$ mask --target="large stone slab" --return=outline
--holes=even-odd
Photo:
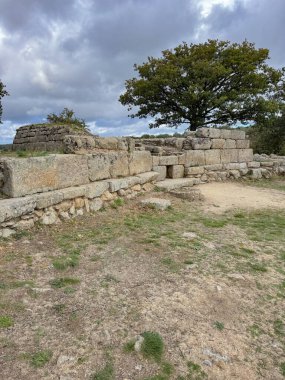
[[[192,186],[193,186],[194,182],[193,179],[189,178],[182,178],[180,179],[165,179],[167,180],[157,182],[156,185],[159,189],[167,191],[183,187]]]
[[[196,137],[198,138],[190,138],[186,140],[189,140],[190,146],[191,144],[192,149],[197,150],[206,150],[211,148],[211,146],[212,142],[210,138],[202,138]]]
[[[149,198],[141,201],[140,203],[144,206],[152,207],[159,210],[165,210],[169,207],[171,206],[171,201],[169,200],[158,198]]]
[[[16,198],[10,199],[6,199],[0,200],[0,223],[2,223],[8,220],[24,215],[28,214],[34,211],[36,207],[36,200],[34,196],[28,196],[30,197],[25,197],[14,199]]]
[[[171,156],[161,156],[160,158],[159,165],[166,166],[173,165],[177,165],[178,163],[178,156],[173,155]]]
[[[130,177],[115,179],[108,180],[109,186],[109,191],[112,192],[110,193],[115,192],[121,189],[126,189],[133,186],[137,184],[140,184],[140,180],[142,180],[137,176],[133,176],[131,177]]]
[[[203,150],[190,150],[185,153],[185,165],[186,167],[193,166],[202,166],[206,164],[205,157],[205,151]]]
[[[134,175],[141,173],[147,172],[152,170],[152,162],[153,162],[151,154],[149,151],[134,151],[134,152],[130,154],[129,163],[129,173],[131,176]]]
[[[209,138],[213,138],[216,139],[220,138],[221,134],[221,130],[220,129],[212,128],[203,127],[198,129],[197,129],[196,133],[195,133],[197,137]]]
[[[143,185],[143,184],[147,183],[152,182],[158,179],[159,173],[154,171],[149,172],[143,173],[142,173],[135,176],[139,178],[139,184]]]
[[[167,168],[168,177],[170,178],[174,178],[172,179],[179,178],[183,178],[184,176],[184,165],[172,165]]]
[[[88,157],[88,161],[89,177],[90,181],[96,181],[96,180],[112,178],[127,176],[129,175],[129,171],[128,152],[124,151],[120,151],[118,152],[101,152],[93,154]]]
[[[3,193],[11,197],[18,197],[30,194],[43,192],[51,190],[56,190],[73,186],[83,185],[89,183],[87,160],[87,157],[82,155],[51,155],[43,157],[19,158],[12,158],[6,159],[4,163],[5,183],[3,187]]]

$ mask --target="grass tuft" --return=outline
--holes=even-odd
[[[159,333],[146,331],[142,335],[144,339],[144,340],[141,347],[141,351],[143,355],[147,358],[150,358],[156,361],[156,362],[160,362],[163,354],[164,349],[164,345],[162,337],[161,337]]]
[[[70,285],[75,285],[80,283],[80,280],[75,278],[63,277],[62,278],[54,279],[50,281],[50,285],[54,288],[61,288],[66,287]]]
[[[8,328],[12,326],[13,326],[14,323],[12,318],[9,316],[0,316],[0,328]]]
[[[112,363],[111,362],[107,362],[105,366],[102,370],[100,370],[91,376],[91,380],[113,380],[114,378],[114,368]]]

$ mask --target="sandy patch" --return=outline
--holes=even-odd
[[[208,211],[216,213],[222,213],[231,209],[264,209],[268,208],[285,209],[285,193],[281,191],[270,189],[264,189],[247,186],[237,183],[209,183],[197,186],[205,197],[204,206],[205,211]]]

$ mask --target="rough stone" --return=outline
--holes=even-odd
[[[50,225],[55,224],[59,222],[59,219],[56,212],[53,210],[49,210],[41,217],[40,222],[44,225]]]
[[[251,178],[255,179],[259,179],[262,178],[262,172],[260,168],[256,168],[255,170],[254,168],[249,170],[249,175],[250,173]]]
[[[23,230],[30,229],[34,227],[34,220],[32,219],[28,219],[26,220],[22,220],[16,223],[14,227],[18,230]]]
[[[260,166],[260,162],[252,161],[247,163],[249,169],[250,168],[259,168]]]
[[[185,165],[186,160],[186,156],[185,153],[177,156],[178,158],[178,164],[181,165]]]
[[[121,189],[125,189],[140,183],[140,179],[138,176],[135,176],[131,177],[127,177],[118,179],[114,179],[108,180],[109,186],[109,191],[111,192],[115,192]]]
[[[169,207],[171,206],[171,201],[165,199],[155,198],[149,198],[141,201],[141,204],[144,206],[151,206],[159,210],[165,210]]]
[[[0,201],[1,202],[0,213],[0,223],[7,221],[32,212],[35,210],[36,205],[36,201],[34,197],[33,196],[29,196],[27,197],[20,198],[14,199],[4,199]]]
[[[4,238],[8,238],[14,234],[16,233],[16,231],[12,229],[8,228],[4,228],[0,230],[0,237]]]
[[[36,208],[39,209],[47,208],[63,201],[64,198],[63,193],[64,192],[60,191],[56,190],[58,191],[43,192],[45,193],[37,194],[35,196],[36,204]]]
[[[223,164],[213,164],[211,165],[205,165],[204,168],[205,170],[210,171],[215,171],[222,170],[223,168]]]
[[[160,160],[159,156],[152,156],[153,163],[153,167],[160,165],[159,164],[159,160]]]
[[[198,138],[193,138],[189,139],[190,144],[192,148],[192,149],[197,150],[207,150],[211,148],[212,140],[208,138],[200,138],[196,137]]]
[[[63,200],[68,200],[73,199],[77,197],[80,197],[85,195],[85,191],[86,187],[84,187],[89,185],[84,185],[86,186],[71,187],[63,189],[60,191],[63,195]]]

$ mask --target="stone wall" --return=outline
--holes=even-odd
[[[8,236],[18,230],[32,227],[34,223],[53,224],[77,215],[98,210],[107,202],[112,202],[118,197],[134,197],[138,192],[151,190],[156,181],[160,183],[167,178],[178,179],[186,176],[183,183],[190,185],[214,181],[221,181],[248,176],[252,178],[268,178],[274,174],[285,175],[285,157],[258,155],[254,155],[249,146],[249,141],[243,131],[202,128],[182,138],[135,140],[131,138],[101,138],[89,135],[64,135],[61,140],[65,149],[74,154],[51,154],[47,156],[24,158],[0,157],[0,190],[8,199],[0,199],[0,236]]]

